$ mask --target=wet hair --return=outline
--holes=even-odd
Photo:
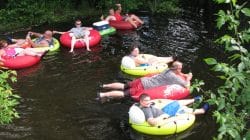
[[[8,42],[5,40],[0,40],[0,48],[2,48],[6,46],[4,45]]]
[[[148,97],[150,97],[148,94],[144,93],[142,93],[139,97],[140,102],[141,101]]]

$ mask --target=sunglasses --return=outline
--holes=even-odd
[[[83,25],[81,23],[77,23],[74,25]]]

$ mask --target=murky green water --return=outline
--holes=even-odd
[[[141,135],[131,130],[127,122],[128,116],[127,112],[132,103],[131,99],[117,100],[101,104],[95,100],[97,89],[97,82],[102,82],[123,81],[130,77],[125,75],[120,72],[119,67],[121,58],[127,53],[127,48],[134,44],[139,45],[142,52],[162,56],[169,56],[175,54],[185,63],[184,68],[185,72],[193,71],[195,78],[204,79],[208,82],[208,89],[212,84],[213,80],[206,65],[201,61],[205,56],[216,55],[216,51],[209,49],[209,41],[206,37],[206,32],[200,16],[187,11],[176,17],[166,16],[141,16],[145,21],[145,25],[141,30],[120,32],[113,36],[104,38],[98,47],[92,48],[93,52],[87,52],[84,50],[75,50],[75,53],[71,54],[68,49],[63,48],[58,52],[46,55],[39,64],[29,68],[18,71],[18,81],[15,85],[15,91],[23,97],[18,108],[21,118],[14,121],[14,123],[0,128],[0,139],[7,140],[108,140],[112,140],[143,139],[147,140],[164,139],[210,140],[217,130],[214,122],[211,117],[211,113],[204,115],[198,116],[194,125],[189,129],[183,133],[175,135],[161,137]],[[51,28],[65,30],[70,29],[71,23],[65,23]],[[14,36],[24,36],[24,32],[14,34]],[[41,31],[48,27],[42,27],[34,30]]]

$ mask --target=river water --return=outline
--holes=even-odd
[[[145,21],[145,25],[139,30],[133,31],[118,31],[116,35],[103,38],[99,46],[92,48],[92,52],[88,52],[83,49],[76,50],[73,54],[68,52],[69,50],[65,48],[61,48],[58,52],[46,54],[38,65],[18,71],[18,81],[14,86],[15,92],[22,97],[20,104],[17,108],[21,118],[14,120],[13,124],[0,127],[0,139],[3,140],[119,140],[135,139],[142,140],[157,140],[164,139],[173,140],[177,139],[196,140],[210,140],[216,133],[216,127],[215,122],[211,116],[211,112],[205,115],[197,116],[196,122],[191,128],[184,132],[179,134],[161,137],[157,136],[148,136],[137,133],[130,128],[128,122],[128,108],[133,104],[132,100],[127,99],[115,100],[108,102],[102,104],[95,100],[97,89],[97,83],[102,82],[125,81],[133,77],[121,73],[119,67],[122,56],[126,55],[128,51],[128,47],[134,44],[138,45],[142,53],[148,53],[160,56],[170,56],[174,54],[179,56],[180,60],[184,62],[184,72],[193,71],[194,78],[203,79],[208,83],[206,88],[212,88],[214,84],[213,77],[210,73],[208,68],[202,61],[203,57],[219,55],[219,52],[210,48],[212,42],[207,37],[207,32],[202,21],[201,13],[193,13],[186,10],[177,16],[163,15],[153,16],[143,13],[139,16]],[[54,25],[51,28],[59,30],[68,30],[72,25],[72,23],[62,23],[59,25]],[[12,36],[22,37],[26,34],[23,32],[13,33]],[[47,26],[33,28],[33,30],[42,32]],[[86,24],[90,25],[94,21],[89,20]]]

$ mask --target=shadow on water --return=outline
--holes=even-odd
[[[164,137],[142,135],[131,130],[127,122],[128,117],[127,112],[133,101],[124,99],[101,104],[95,100],[97,90],[96,86],[99,81],[104,82],[118,81],[132,79],[123,75],[119,69],[121,57],[127,54],[128,47],[132,45],[138,45],[143,53],[148,53],[160,56],[165,56],[178,55],[181,61],[185,62],[185,72],[193,71],[195,78],[206,79],[207,81],[214,82],[211,76],[206,74],[209,70],[204,68],[204,64],[201,59],[206,56],[213,55],[214,52],[206,51],[207,47],[204,47],[207,43],[204,26],[200,16],[188,11],[184,11],[180,16],[142,16],[146,24],[139,31],[120,31],[115,35],[103,38],[99,46],[92,48],[92,53],[85,50],[76,50],[72,55],[67,48],[63,48],[58,52],[46,55],[39,65],[18,71],[18,81],[15,85],[15,91],[22,96],[21,102],[18,108],[21,118],[14,121],[15,123],[0,127],[0,139],[12,140],[80,140],[84,139],[109,140],[118,139],[122,140],[131,139],[149,140],[156,139],[167,139],[171,140],[180,139],[197,139],[210,140],[216,131],[216,127],[212,119],[210,114],[198,116],[196,122],[192,127],[183,133]],[[65,24],[66,31],[71,23]],[[26,33],[16,33],[22,37]],[[41,27],[42,30],[47,27]]]

